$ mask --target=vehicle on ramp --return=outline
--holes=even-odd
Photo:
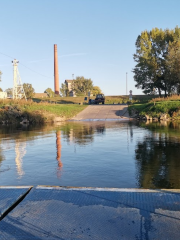
[[[101,103],[104,104],[105,102],[105,98],[104,94],[97,94],[95,99],[89,99],[89,104],[97,104]]]

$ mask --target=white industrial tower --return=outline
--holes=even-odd
[[[18,70],[17,65],[18,67],[19,60],[18,62],[15,58],[12,62],[13,64],[13,99],[20,99],[25,98],[26,100],[26,97],[23,86],[21,80]]]

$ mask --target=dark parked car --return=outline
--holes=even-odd
[[[105,100],[105,96],[102,94],[97,94],[95,100],[94,99],[90,99],[89,102],[89,104],[97,104],[101,103],[104,104]]]

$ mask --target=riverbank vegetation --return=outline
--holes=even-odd
[[[129,95],[119,95],[115,96],[105,96],[105,104],[123,104],[136,103],[146,103],[151,100],[157,97],[157,95],[133,95],[133,98],[130,102],[129,97]],[[83,105],[81,104],[87,105],[89,101],[89,97],[86,97],[86,101],[84,96],[72,97],[65,97],[55,96],[55,97],[37,98],[33,98],[33,101],[38,102],[45,102],[63,104],[78,104]],[[92,96],[91,99],[95,99],[95,96]]]
[[[152,119],[157,120],[180,120],[180,96],[171,96],[173,97],[161,98],[155,98],[145,103],[136,103],[132,105],[129,106],[129,111],[131,116],[133,116],[133,115],[140,119],[148,120]]]
[[[41,123],[48,122],[61,121],[66,120],[71,118],[81,111],[86,107],[85,105],[73,104],[59,104],[44,102],[40,102],[38,103],[31,100],[28,101],[24,100],[1,100],[0,103],[0,122],[3,123],[16,123],[25,121],[28,122],[32,123],[36,122]]]
[[[58,96],[54,97],[48,98],[50,97],[44,98],[33,98],[34,101],[39,102],[43,102],[43,101],[52,103],[67,104],[88,104],[89,100],[88,96],[87,98],[86,101],[84,96],[70,97],[56,97]],[[105,104],[116,104],[120,103],[120,104],[129,102],[129,96],[105,96]],[[132,101],[140,101],[138,100],[140,97],[141,101],[146,101],[146,102],[150,99],[152,99],[153,98],[145,95],[141,95],[143,96],[134,97],[134,100]],[[95,96],[92,96],[91,99],[95,99]]]
[[[150,94],[154,93],[159,94],[159,97],[162,97],[162,93],[164,93],[165,97],[174,94],[180,94],[180,27],[175,27],[177,28],[171,30],[169,29],[162,30],[162,29],[155,28],[150,31],[145,30],[137,37],[136,44],[136,53],[134,54],[134,58],[136,65],[133,70],[134,74],[134,79],[136,83],[135,87],[142,89],[145,94]]]

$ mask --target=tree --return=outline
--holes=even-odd
[[[4,91],[7,92],[7,97],[12,97],[13,95],[13,88],[9,88]]]
[[[51,88],[47,88],[44,92],[45,93],[47,93],[49,97],[54,97],[55,94],[54,93],[52,89]]]
[[[92,91],[93,87],[93,83],[91,79],[86,79],[82,76],[80,77],[76,77],[76,81],[75,79],[72,83],[72,91],[74,91],[78,97],[79,94],[79,96],[82,95],[87,95],[89,91]]]
[[[93,86],[92,92],[93,96],[97,96],[95,95],[100,94],[102,93],[102,89],[101,91],[100,87],[96,86]]]
[[[134,59],[137,63],[133,70],[134,74],[134,79],[136,82],[136,87],[142,89],[145,94],[151,94],[156,88],[160,97],[163,90],[166,96],[168,92],[169,94],[170,86],[173,82],[169,80],[168,75],[169,77],[169,70],[166,64],[169,52],[169,47],[172,42],[180,40],[180,28],[176,27],[173,31],[168,29],[164,30],[156,28],[149,31],[146,30],[139,35],[136,41],[136,54],[134,54]]]
[[[2,72],[0,70],[0,82],[1,80]],[[0,89],[1,93],[3,91],[1,87]]]
[[[172,93],[179,94],[180,92],[180,41],[176,41],[169,44],[167,60],[166,61],[166,67],[168,71],[167,76],[169,84],[168,87],[168,92],[174,94]]]
[[[63,98],[64,97],[69,96],[69,90],[67,86],[67,85],[62,83],[61,85],[60,92]]]
[[[149,132],[149,139],[152,139],[147,141],[147,137],[146,136],[136,143],[135,152],[135,162],[137,171],[138,187],[141,188],[179,188],[180,185],[179,182],[174,182],[173,177],[179,173],[179,169],[176,167],[179,161],[179,150],[175,146],[174,142],[179,143],[180,140],[179,137],[175,140],[171,140],[174,133],[167,134],[165,139],[163,136],[164,132],[160,129],[156,128],[157,135],[154,137],[154,126],[150,124],[148,128]],[[157,143],[158,140],[158,145]]]
[[[33,89],[32,84],[26,83],[24,83],[23,86],[24,91],[26,96],[26,98],[32,98],[34,96],[35,92],[34,87]]]

